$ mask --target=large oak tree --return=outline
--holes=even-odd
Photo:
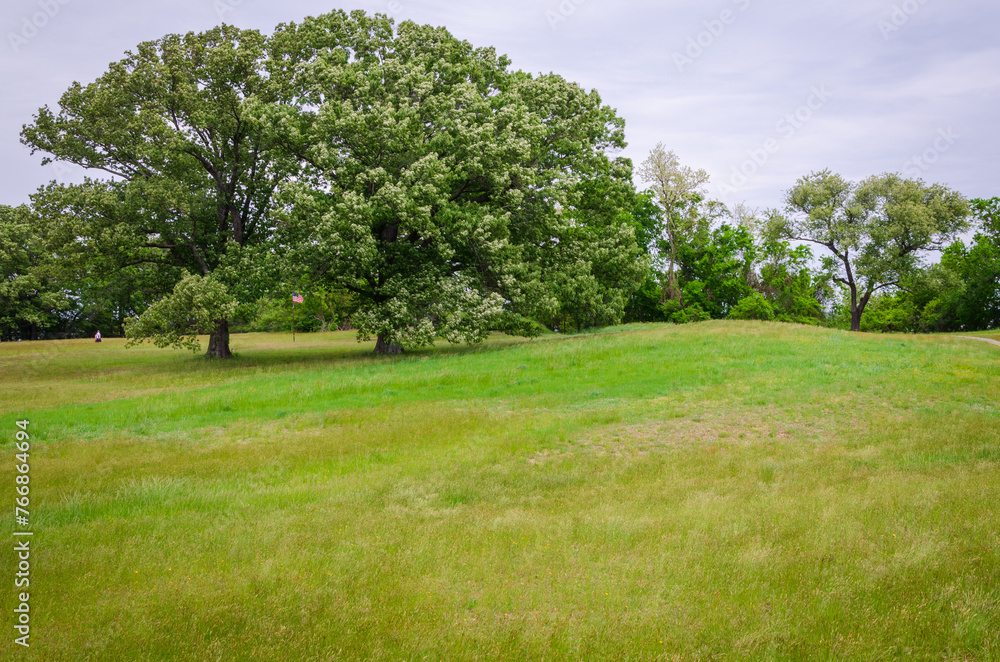
[[[60,228],[64,243],[55,250],[101,273],[150,264],[169,274],[163,298],[126,329],[133,338],[153,337],[160,344],[191,346],[193,333],[210,332],[209,356],[229,357],[228,322],[237,307],[276,285],[274,273],[260,266],[282,260],[285,282],[351,292],[357,304],[352,320],[362,337],[377,337],[377,351],[392,352],[442,339],[477,343],[496,327],[530,334],[536,321],[572,320],[579,327],[617,321],[643,271],[630,218],[620,210],[632,208],[631,162],[608,154],[624,146],[623,122],[597,95],[554,75],[533,76],[510,69],[506,58],[454,38],[446,30],[357,12],[337,12],[280,26],[272,37],[228,27],[145,43],[92,84],[71,86],[55,113],[44,107],[22,134],[23,142],[52,159],[68,161],[108,175],[79,186],[51,186],[37,195],[34,204]]]
[[[443,339],[477,343],[494,327],[529,334],[532,320],[572,319],[578,327],[620,320],[628,293],[643,277],[633,228],[619,211],[632,205],[631,164],[606,153],[624,146],[623,121],[596,95],[556,75],[533,76],[510,69],[506,58],[454,38],[444,29],[353,13],[335,12],[276,30],[271,73],[289,93],[289,102],[260,108],[279,141],[302,161],[303,177],[285,187],[283,240],[291,263],[305,278],[355,293],[358,307],[351,319],[362,337],[377,337],[376,351],[393,352]]]

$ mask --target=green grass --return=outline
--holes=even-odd
[[[499,337],[478,348],[442,347],[389,359],[374,357],[349,334],[235,336],[236,361],[212,361],[149,347],[124,350],[119,340],[0,343],[0,428],[9,441],[19,419],[31,420],[32,648],[12,644],[15,556],[9,543],[0,555],[5,594],[0,659],[46,660],[671,659],[1000,660],[1000,401],[1000,347],[947,336],[867,335],[781,324],[711,322],[684,326],[632,326],[599,333],[526,340]],[[0,483],[13,502],[15,451],[8,440]]]

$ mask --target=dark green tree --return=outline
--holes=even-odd
[[[832,294],[828,281],[811,269],[812,254],[808,246],[803,245],[792,247],[787,241],[763,239],[760,246],[759,280],[754,287],[773,305],[776,321],[816,324],[825,318],[823,304]]]
[[[28,207],[22,206],[16,208],[0,205],[0,307],[0,340],[34,340],[40,338],[44,330],[59,326],[62,314],[74,305],[59,280],[52,277],[45,267],[52,261],[45,247],[44,236],[39,234],[37,218]]]
[[[22,142],[49,161],[72,162],[108,177],[73,186],[51,186],[35,195],[35,205],[64,241],[54,252],[79,258],[97,279],[138,265],[156,270],[160,294],[170,298],[185,272],[214,283],[202,287],[225,298],[225,305],[207,314],[213,319],[210,327],[169,327],[186,321],[160,316],[155,323],[130,325],[132,334],[157,333],[191,347],[191,333],[210,332],[208,356],[229,357],[229,314],[236,302],[249,303],[258,299],[269,276],[251,258],[273,236],[273,195],[277,184],[296,173],[296,161],[271,148],[251,108],[277,101],[281,92],[265,71],[267,40],[256,31],[223,26],[205,32],[169,36],[141,44],[90,85],[75,83],[62,95],[57,112],[44,106],[22,132]],[[168,302],[156,310],[177,309]],[[220,303],[218,295],[203,300]]]

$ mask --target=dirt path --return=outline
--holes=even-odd
[[[979,337],[963,336],[953,336],[959,338],[965,338],[970,339],[977,340],[990,343],[996,345],[1000,345],[1000,341],[998,341],[986,338]]]

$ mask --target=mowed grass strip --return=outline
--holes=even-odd
[[[123,350],[114,343],[2,346],[3,430],[22,418],[32,420],[33,654],[44,660],[375,659],[997,659],[1000,654],[1000,528],[995,517],[1000,453],[1000,347],[943,336],[873,336],[778,324],[715,322],[684,326],[636,326],[600,333],[525,341],[501,337],[480,348],[437,348],[387,360],[372,357],[347,334],[240,336],[233,364],[150,348]],[[13,485],[13,446],[2,478]],[[3,567],[17,564],[8,546]],[[12,636],[0,648],[14,656]]]

